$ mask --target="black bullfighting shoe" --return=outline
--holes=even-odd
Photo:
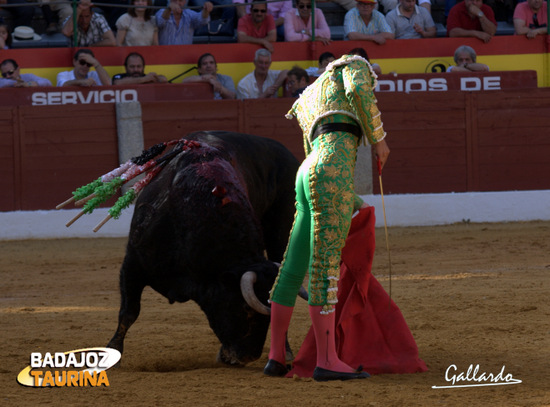
[[[269,359],[265,367],[264,368],[264,374],[270,376],[277,377],[281,377],[285,376],[288,372],[290,367],[289,365],[286,366],[277,361],[273,359]]]
[[[322,368],[316,367],[313,374],[313,379],[316,381],[347,380],[358,379],[364,379],[370,377],[370,374],[362,371],[362,367],[360,366],[357,371],[349,373],[332,371]]]

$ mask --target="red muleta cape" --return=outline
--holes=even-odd
[[[368,207],[361,210],[353,219],[348,237],[342,253],[341,273],[338,288],[338,303],[336,309],[336,344],[340,359],[355,368],[362,364],[363,370],[372,374],[393,373],[408,373],[423,372],[427,370],[425,363],[419,358],[417,346],[404,318],[396,304],[390,300],[388,295],[381,285],[371,273],[371,269],[375,246],[375,224],[374,207]],[[286,376],[312,377],[316,362],[316,346],[312,326],[309,331],[293,363],[293,368]]]

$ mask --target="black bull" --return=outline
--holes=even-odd
[[[246,303],[240,288],[241,277],[249,270],[257,274],[254,289],[257,299],[266,305],[269,291],[277,275],[277,267],[272,261],[280,262],[286,246],[294,212],[294,181],[299,162],[284,146],[273,140],[250,135],[226,132],[196,132],[188,135],[186,139],[200,141],[199,147],[178,154],[142,192],[135,205],[126,254],[120,273],[121,306],[117,331],[107,346],[123,351],[123,342],[127,331],[139,316],[141,295],[145,286],[149,286],[173,302],[195,301],[207,316],[210,325],[222,344],[217,359],[223,363],[241,365],[258,359],[261,355],[269,324],[269,316],[257,312]],[[270,261],[264,258],[264,249]]]

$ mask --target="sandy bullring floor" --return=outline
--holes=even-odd
[[[92,346],[105,346],[115,330],[119,303],[118,272],[125,251],[125,239],[26,240],[0,242],[0,357],[0,404],[8,406],[37,405],[104,405],[263,406],[550,406],[550,221],[501,224],[461,224],[435,227],[391,228],[393,296],[409,324],[429,371],[421,374],[376,376],[364,381],[317,383],[309,379],[277,379],[266,377],[261,372],[268,355],[244,368],[230,368],[216,364],[215,359],[219,344],[202,313],[194,303],[169,305],[166,299],[149,289],[144,292],[141,316],[128,333],[121,368],[107,371],[111,387],[38,389],[22,387],[16,383],[16,375],[28,365],[31,352],[60,352]],[[480,365],[480,371],[497,374],[503,368],[522,384],[467,388],[435,389],[431,386],[447,385],[445,372],[452,363],[465,372],[469,365]],[[297,350],[309,326],[306,303],[299,302],[290,330],[292,347]],[[388,268],[383,229],[377,230],[378,247],[373,272],[384,286],[388,286]]]

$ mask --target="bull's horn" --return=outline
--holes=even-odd
[[[300,286],[300,289],[298,295],[301,298],[307,301],[308,301],[309,298],[307,290],[302,286]]]
[[[266,315],[270,315],[271,310],[259,300],[255,294],[254,289],[254,284],[257,278],[256,273],[251,271],[247,271],[242,275],[240,285],[242,294],[244,298],[248,305],[259,313]]]

